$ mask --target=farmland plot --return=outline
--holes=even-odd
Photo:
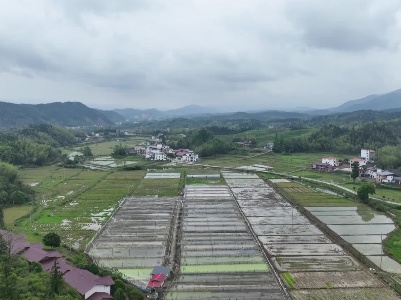
[[[383,241],[389,233],[395,229],[395,225],[391,219],[382,213],[377,212],[366,206],[349,206],[345,207],[341,206],[333,207],[307,207],[308,210],[349,243],[358,251],[367,257],[380,268],[386,272],[401,274],[401,265],[384,254],[382,246]]]
[[[121,206],[87,250],[89,255],[93,258],[101,265],[118,269],[130,279],[146,286],[152,268],[156,265],[161,265],[164,261],[165,254],[171,226],[171,221],[175,207],[179,198],[167,198],[144,197],[140,198],[127,198]]]
[[[382,290],[384,295],[398,299],[397,295],[344,251],[339,245],[333,243],[321,231],[285,200],[269,185],[265,183],[255,188],[255,178],[252,178],[247,188],[247,180],[239,173],[236,181],[236,173],[222,173],[236,198],[241,209],[259,240],[264,246],[266,252],[272,256],[272,261],[281,274],[282,278],[291,290],[291,295],[296,299],[309,299],[307,295],[311,296],[316,295],[315,299],[338,299],[337,289],[343,289],[342,293],[351,299],[367,299],[365,289],[373,287],[377,290]],[[307,203],[318,203],[323,202],[328,209],[332,209],[331,195],[327,195],[330,199],[325,201],[316,196],[309,198],[305,196],[315,192],[296,183],[280,180],[275,183],[284,186],[287,193],[292,193]],[[383,218],[376,218],[377,222],[381,222],[378,226],[385,225]],[[258,193],[255,189],[263,189],[264,193]]]
[[[227,186],[205,185],[190,185],[185,188],[184,212],[182,228],[181,249],[181,275],[167,294],[167,299],[279,299],[285,299],[284,295],[266,262],[244,221]]]

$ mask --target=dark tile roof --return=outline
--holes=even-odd
[[[104,279],[110,284],[106,284],[97,282],[100,278],[100,277],[88,271],[83,269],[73,268],[73,269],[66,273],[63,277],[66,282],[71,286],[75,288],[79,293],[83,295],[95,286],[98,285],[110,285],[114,284],[114,283],[111,278],[109,279]]]
[[[168,276],[170,273],[170,268],[165,266],[155,266],[152,271],[151,274],[151,275],[158,274],[163,274]]]
[[[58,251],[45,251],[40,244],[32,244],[28,243],[23,235],[16,235],[11,232],[0,230],[0,235],[4,238],[8,238],[12,241],[11,245],[12,253],[19,254],[30,262],[39,262],[44,270],[49,271],[53,268],[55,260],[58,263],[59,270],[63,275],[64,280],[72,287],[76,289],[81,295],[84,295],[95,286],[98,285],[110,286],[115,284],[110,276],[100,277],[86,270],[77,268],[69,264]],[[106,293],[96,293],[87,298],[91,300],[112,299],[110,295]]]

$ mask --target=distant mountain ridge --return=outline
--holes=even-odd
[[[214,109],[192,104],[193,105],[188,105],[180,108],[163,111],[154,108],[150,109],[144,109],[144,110],[128,108],[124,109],[114,109],[113,111],[125,117],[130,119],[151,118],[166,118],[170,117],[191,116],[206,115],[211,114],[215,114],[219,112]]]
[[[5,128],[25,126],[29,124],[46,123],[51,124],[55,124],[63,126],[100,126],[111,125],[114,123],[101,112],[95,109],[90,108],[79,102],[56,102],[45,104],[16,104],[5,102],[0,102],[0,128]]]
[[[394,109],[401,109],[401,89],[399,89],[394,91],[380,95],[376,94],[369,95],[365,97],[358,99],[348,101],[336,107],[331,108],[323,110],[320,110],[320,114],[325,113],[335,113],[350,112],[362,110],[374,110],[378,111]]]

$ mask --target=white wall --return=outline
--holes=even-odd
[[[101,292],[105,293],[110,294],[110,286],[100,285],[96,285],[90,290],[86,293],[85,294],[85,299],[89,298],[92,295],[97,292]]]

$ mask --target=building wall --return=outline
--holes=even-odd
[[[91,297],[90,296],[97,292],[101,292],[105,293],[110,294],[110,286],[100,285],[96,285],[84,295],[86,300],[87,298]]]

